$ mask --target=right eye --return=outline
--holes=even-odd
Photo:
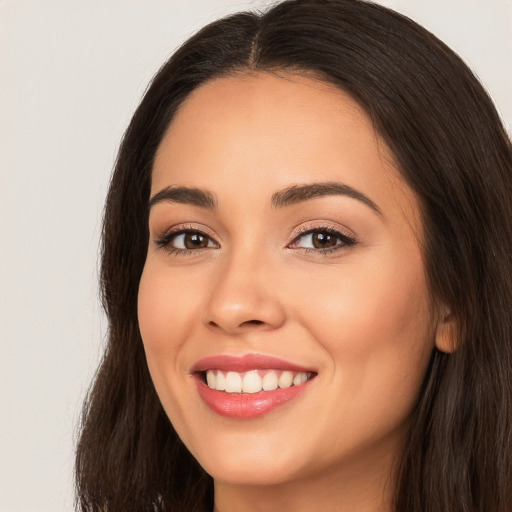
[[[175,236],[171,239],[170,243],[174,248],[179,249],[187,249],[191,250],[196,249],[200,249],[210,247],[216,247],[216,244],[206,235],[199,232],[185,232]]]
[[[156,240],[157,245],[164,248],[171,253],[176,253],[187,254],[191,251],[213,248],[218,248],[219,246],[210,236],[203,232],[196,230],[178,230],[164,235]]]

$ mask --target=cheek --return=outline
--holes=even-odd
[[[154,264],[149,260],[144,268],[139,286],[138,301],[138,319],[141,333],[149,364],[153,355],[164,356],[168,362],[169,357],[177,354],[180,340],[186,339],[186,334],[192,327],[191,323],[196,309],[196,303],[199,297],[195,288],[188,283],[182,283],[171,273]]]
[[[157,393],[168,416],[174,420],[179,420],[185,416],[184,404],[187,400],[178,399],[184,393],[176,393],[176,389],[183,389],[188,372],[183,357],[183,346],[192,328],[195,308],[193,303],[194,295],[184,283],[177,282],[165,269],[148,260],[144,269],[139,286],[138,301],[138,313],[139,327],[144,347],[148,368]]]
[[[190,392],[187,386],[188,374],[184,354],[184,346],[194,324],[197,296],[197,290],[178,280],[161,265],[155,265],[150,259],[146,264],[140,281],[138,297],[138,319],[149,371],[158,396],[168,416],[177,430],[181,432],[188,432],[186,419],[190,413],[188,409],[191,397],[186,394]]]
[[[139,286],[138,301],[138,317],[140,330],[149,363],[151,364],[151,357],[156,352],[161,352],[169,344],[165,343],[171,322],[170,320],[172,308],[172,297],[161,281],[153,278],[152,272],[145,267],[141,279]]]
[[[317,273],[314,279],[309,279],[307,284],[308,294],[291,294],[299,301],[306,299],[307,308],[302,308],[305,314],[305,320],[317,334],[319,340],[323,339],[333,347],[351,348],[356,352],[365,353],[386,344],[397,348],[401,344],[410,347],[424,338],[431,329],[430,300],[424,276],[421,260],[403,262],[399,259],[380,257],[375,262],[365,261],[351,262],[333,272]],[[315,297],[315,301],[310,301],[308,297]]]
[[[340,420],[350,431],[345,434],[358,435],[350,430],[350,425],[366,425],[369,430],[386,424],[390,430],[402,423],[409,415],[418,396],[434,344],[434,330],[427,287],[423,275],[423,267],[419,258],[416,263],[400,264],[400,260],[387,265],[383,257],[378,265],[369,265],[361,272],[346,266],[337,279],[316,279],[311,286],[311,295],[317,299],[302,309],[303,313],[302,321],[308,328],[313,337],[329,355],[332,361],[332,370],[329,376],[334,387],[339,390],[338,403],[344,419],[353,418],[348,422]],[[332,412],[325,411],[327,417]]]

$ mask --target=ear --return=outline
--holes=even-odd
[[[451,353],[455,352],[458,346],[457,333],[457,326],[455,317],[451,311],[447,307],[442,307],[439,313],[439,317],[435,335],[435,345],[438,350],[445,353]]]

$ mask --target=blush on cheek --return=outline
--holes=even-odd
[[[371,404],[373,408],[378,409],[385,404],[398,403],[401,410],[407,412],[415,399],[427,367],[434,344],[434,327],[428,295],[424,293],[426,286],[421,272],[412,265],[413,272],[409,269],[382,272],[370,270],[366,273],[367,279],[361,280],[358,273],[354,279],[348,271],[339,286],[324,287],[323,296],[319,289],[315,296],[321,298],[308,311],[309,330],[338,363],[337,371],[341,376],[345,393],[356,398],[361,392],[365,395],[358,402]]]
[[[152,261],[150,257],[144,270],[139,284],[138,303],[138,315],[139,327],[149,365],[154,366],[167,364],[175,368],[179,363],[178,359],[182,353],[181,348],[188,340],[193,329],[197,328],[198,318],[196,301],[198,296],[197,292],[187,279],[186,282],[159,262]]]

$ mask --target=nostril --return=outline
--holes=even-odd
[[[260,325],[264,323],[263,321],[257,320],[249,320],[251,321],[246,321],[241,324],[242,325],[247,325],[245,324],[254,325]]]
[[[264,322],[259,320],[248,320],[250,321],[245,321],[240,324],[241,326],[244,325],[259,325],[264,324]],[[209,325],[215,327],[220,327],[218,326],[220,325],[213,321],[209,321]]]

